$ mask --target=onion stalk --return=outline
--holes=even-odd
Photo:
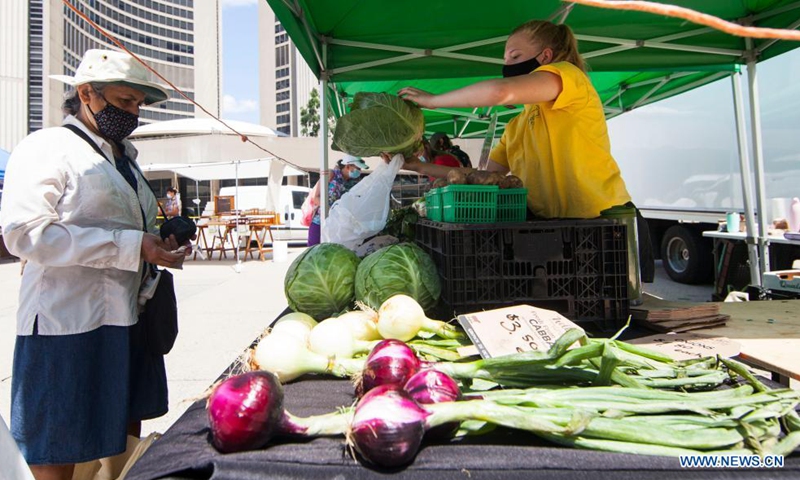
[[[597,408],[562,404],[557,407],[533,407],[501,404],[491,400],[479,400],[419,405],[397,386],[384,385],[368,393],[358,403],[348,435],[348,440],[366,461],[381,466],[398,466],[410,462],[421,443],[421,432],[448,423],[475,420],[530,432],[552,441],[577,447],[629,453],[672,456],[693,454],[753,451],[741,449],[745,444],[758,451],[766,451],[765,446],[775,443],[780,432],[778,419],[800,402],[800,393],[789,390],[771,393],[774,399],[753,411],[753,406],[761,405],[759,395],[770,395],[765,392],[750,396],[742,396],[747,390],[733,394],[722,392],[723,401],[712,405],[713,395],[685,394],[684,401],[702,403],[713,409],[713,416],[690,414],[664,416],[644,415],[630,415],[623,418],[604,417]],[[775,450],[786,454],[797,447],[798,435],[792,434]],[[669,405],[665,403],[659,410],[675,412],[685,411],[685,404]],[[740,407],[730,409],[732,403],[741,403]],[[624,397],[625,388],[615,388]],[[579,388],[570,391],[580,393]],[[735,402],[726,400],[734,397]]]

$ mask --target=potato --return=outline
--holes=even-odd
[[[448,174],[446,180],[449,184],[456,185],[462,185],[467,184],[467,180],[468,172],[464,169],[452,169]]]
[[[487,171],[474,171],[467,176],[467,183],[471,185],[491,185],[491,180],[492,174]]]
[[[524,188],[523,181],[522,183],[521,179],[513,175],[506,175],[499,183],[499,187],[502,189],[513,189]]]
[[[431,189],[446,187],[450,184],[447,179],[443,178],[437,178],[433,183]]]
[[[489,185],[498,185],[504,180],[505,176],[504,174],[497,172],[491,172],[489,178]]]

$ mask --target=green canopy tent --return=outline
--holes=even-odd
[[[590,77],[604,104],[607,118],[612,118],[622,113],[707,84],[728,76],[737,69],[734,65],[700,70],[676,71],[662,70],[639,72],[590,72]],[[521,111],[521,107],[512,108],[502,107],[488,107],[477,109],[438,109],[425,111],[426,133],[431,134],[437,131],[445,131],[452,137],[469,138],[484,137],[487,133],[487,126],[492,122],[492,116],[496,116],[497,128],[493,133],[499,137],[508,121]],[[347,101],[360,91],[395,93],[400,89],[410,85],[435,93],[445,92],[494,77],[471,77],[465,78],[352,82],[330,83],[328,91],[334,113],[339,116],[347,111]]]
[[[679,19],[637,12],[597,9],[554,0],[507,0],[493,5],[477,0],[424,1],[352,0],[267,0],[292,40],[320,80],[321,116],[327,112],[329,101],[335,112],[344,112],[348,97],[358,91],[395,91],[401,86],[412,85],[435,92],[445,91],[483,78],[498,77],[505,40],[510,30],[525,20],[537,18],[567,23],[576,34],[582,55],[589,63],[594,84],[604,101],[607,115],[612,116],[729,76],[733,84],[752,283],[760,286],[762,274],[768,267],[765,217],[759,214],[759,235],[755,226],[754,205],[759,213],[765,204],[756,63],[798,47],[797,43],[735,37]],[[674,4],[747,25],[792,29],[800,27],[800,0],[670,0]],[[515,110],[451,109],[425,113],[428,127],[453,123],[453,132],[462,136],[481,135],[492,114],[510,119]],[[751,164],[744,120],[744,104],[738,68],[747,65],[755,172],[756,206],[753,202]],[[322,120],[320,138],[323,143],[321,173],[325,182],[327,169],[327,122]]]

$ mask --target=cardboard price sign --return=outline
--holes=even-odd
[[[510,307],[458,316],[458,320],[483,358],[488,358],[535,350],[544,351],[548,350],[558,338],[568,330],[574,328],[581,329],[577,325],[556,312],[525,305]]]
[[[686,360],[718,355],[722,357],[729,358],[739,354],[741,348],[740,344],[726,337],[703,335],[692,333],[681,333],[677,334],[663,334],[640,338],[629,341],[629,343],[638,345],[667,354],[676,360]]]

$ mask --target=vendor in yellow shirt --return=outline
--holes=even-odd
[[[516,28],[508,38],[504,53],[503,79],[489,80],[446,93],[436,95],[411,87],[400,90],[399,95],[425,108],[476,107],[524,104],[524,110],[508,124],[499,144],[490,152],[488,170],[515,174],[528,190],[528,206],[533,215],[544,218],[597,218],[604,211],[616,206],[633,205],[618,166],[612,155],[602,102],[585,71],[585,63],[578,52],[577,41],[569,27],[545,21],[532,20]],[[415,158],[409,158],[404,168],[434,177],[445,177],[451,168],[420,162]],[[642,222],[640,218],[640,249],[645,250],[642,260],[651,273],[643,272],[643,281],[652,281],[651,255],[648,235],[642,231]]]

